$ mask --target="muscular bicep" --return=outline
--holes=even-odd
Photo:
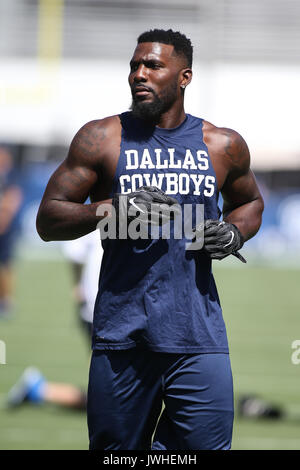
[[[101,159],[101,139],[103,128],[92,121],[82,127],[75,136],[72,142],[67,156],[51,177],[48,183],[43,199],[44,201],[51,199],[81,203],[85,202],[94,186],[98,181],[100,171]]]
[[[84,203],[88,197],[91,190],[98,180],[98,175],[96,171],[83,164],[72,164],[67,158],[57,169],[50,178],[43,197],[43,200],[55,200],[75,202],[80,203]]]
[[[261,197],[254,175],[250,167],[250,155],[248,147],[244,139],[235,131],[228,129],[224,129],[226,138],[226,144],[224,148],[224,157],[228,171],[221,191],[224,203],[223,208],[223,213],[225,216],[231,211],[238,207],[251,203]]]
[[[257,200],[261,198],[254,174],[250,168],[249,168],[241,172],[236,172],[229,174],[222,189],[223,205],[223,214],[225,217],[234,209]]]

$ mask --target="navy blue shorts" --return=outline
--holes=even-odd
[[[233,420],[233,392],[231,366],[228,354],[183,354],[161,353],[136,349],[123,351],[94,351],[91,360],[88,395],[88,425],[91,450],[177,450],[230,449],[231,445]]]

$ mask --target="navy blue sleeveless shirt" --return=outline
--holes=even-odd
[[[155,351],[174,353],[228,352],[227,337],[218,295],[212,272],[211,261],[205,253],[186,250],[187,238],[177,239],[171,236],[167,239],[137,239],[117,240],[107,239],[102,241],[104,251],[94,312],[93,337],[93,349],[110,349],[121,350],[139,346]],[[188,114],[180,126],[170,129],[145,127],[142,122],[133,118],[132,113],[127,112],[120,115],[122,130],[120,155],[113,182],[112,193],[128,194],[143,185],[157,186],[178,201],[181,206],[204,204],[204,219],[218,219],[220,214],[218,207],[218,193],[216,177],[202,134],[203,120]]]

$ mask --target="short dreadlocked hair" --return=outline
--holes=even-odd
[[[144,32],[140,35],[137,40],[138,44],[148,42],[156,42],[174,46],[174,51],[178,54],[183,56],[186,58],[188,67],[192,68],[193,56],[193,47],[190,40],[183,34],[179,32],[175,32],[171,29],[167,30],[159,29],[155,29]]]

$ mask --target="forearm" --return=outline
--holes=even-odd
[[[264,207],[262,199],[258,198],[248,203],[242,205],[232,210],[224,210],[223,213],[224,217],[224,221],[231,223],[237,226],[246,241],[253,237],[258,231],[261,225],[263,209]]]
[[[112,200],[107,200],[99,202],[88,204],[77,203],[52,199],[47,201],[42,202],[38,212],[36,224],[37,230],[41,238],[45,241],[70,240],[78,238],[87,234],[95,230],[99,221],[109,214],[109,210],[105,211],[102,216],[97,215],[97,210],[100,205],[106,204],[109,209]]]

